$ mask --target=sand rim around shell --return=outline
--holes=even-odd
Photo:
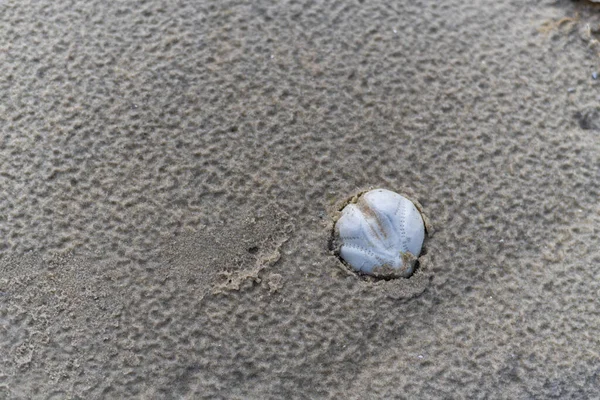
[[[423,222],[424,234],[422,245],[419,254],[413,254],[409,251],[401,252],[402,264],[400,268],[389,265],[384,262],[376,266],[367,273],[359,270],[351,265],[342,257],[341,250],[343,243],[338,227],[338,222],[342,217],[344,209],[349,205],[355,205],[357,210],[365,213],[373,213],[369,206],[365,207],[364,195],[370,192],[384,191],[391,192],[385,189],[373,189],[369,190],[363,190],[338,205],[334,214],[329,247],[331,251],[338,259],[342,268],[350,274],[357,276],[367,281],[395,281],[405,286],[410,284],[411,288],[410,292],[414,294],[422,292],[432,276],[429,270],[426,256],[427,252],[427,243],[433,232],[433,228],[420,203],[409,196],[401,193],[390,192],[400,199],[407,200],[416,208]],[[368,215],[374,218],[374,214]]]

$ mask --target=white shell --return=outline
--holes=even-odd
[[[420,255],[424,239],[424,223],[420,213],[412,202],[406,198],[394,192],[383,189],[375,189],[361,195],[356,203],[349,204],[342,210],[341,215],[335,226],[336,239],[340,257],[355,270],[370,275],[381,277],[407,277],[412,274],[416,258]]]

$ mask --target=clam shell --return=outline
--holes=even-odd
[[[423,244],[425,231],[423,218],[413,203],[406,198],[394,192],[384,189],[375,189],[362,194],[355,203],[351,203],[344,207],[338,220],[335,225],[335,232],[339,255],[350,267],[359,272],[378,277],[408,277],[412,274],[416,260],[420,254]]]

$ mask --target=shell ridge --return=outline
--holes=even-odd
[[[395,260],[393,258],[389,258],[381,256],[370,250],[364,247],[358,245],[352,244],[345,244],[341,246],[343,247],[347,247],[356,249],[361,251],[371,257],[375,259],[379,262],[379,267],[387,262],[391,264],[395,264]]]
[[[406,234],[405,228],[409,210],[410,207],[403,207],[402,218],[402,229],[403,235],[399,236],[402,238],[400,243],[402,250],[404,253],[408,251],[408,241],[409,243],[408,237]]]
[[[375,253],[368,249],[362,246],[357,245],[353,244],[345,244],[341,246],[343,247],[348,247],[356,249],[361,251],[365,253],[370,256],[375,257]]]
[[[359,225],[357,232],[360,236],[357,236],[359,242],[362,242],[362,244],[367,245],[370,237],[368,230],[364,227],[367,222],[363,213],[356,211],[354,207],[350,208],[352,213]],[[365,243],[365,237],[368,240]],[[351,204],[349,207],[353,205]]]

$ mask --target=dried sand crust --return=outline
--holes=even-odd
[[[0,399],[131,398],[242,399],[489,398],[576,399],[595,397],[600,386],[599,317],[600,158],[598,92],[597,6],[581,1],[328,1],[238,2],[234,1],[54,2],[1,2],[0,8]],[[397,280],[370,282],[346,271],[330,249],[332,207],[350,193],[364,187],[391,187],[421,202],[437,231],[408,286]]]

